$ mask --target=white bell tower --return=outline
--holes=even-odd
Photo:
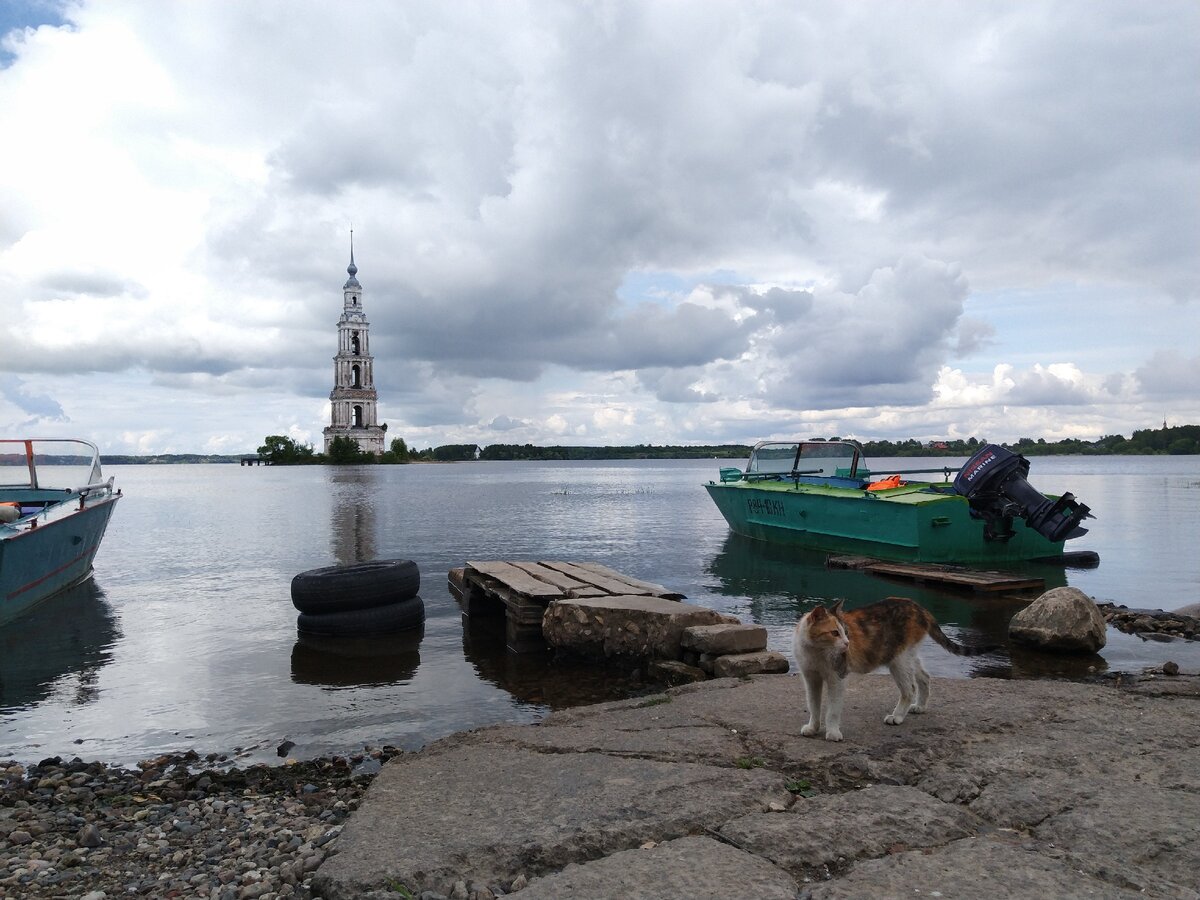
[[[347,268],[348,278],[343,287],[343,311],[338,321],[338,353],[333,359],[335,385],[331,393],[331,424],[324,429],[324,450],[327,455],[334,437],[345,436],[355,440],[360,449],[376,455],[383,454],[386,424],[379,426],[377,419],[377,395],[373,379],[373,363],[369,343],[369,325],[362,308],[362,288],[356,277],[357,269],[354,261],[353,233],[351,229],[350,263]]]

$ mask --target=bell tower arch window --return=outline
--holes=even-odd
[[[351,336],[351,350],[354,355],[360,355],[360,340],[357,332],[353,332]]]
[[[364,423],[363,420],[363,407],[360,405],[354,405],[353,410],[352,427],[362,427]]]

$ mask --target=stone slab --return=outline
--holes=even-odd
[[[791,676],[722,679],[679,687],[652,696],[555,712],[536,725],[505,725],[457,735],[386,764],[316,875],[315,889],[330,900],[364,898],[397,884],[447,893],[455,880],[476,881],[509,891],[516,878],[576,877],[632,867],[621,854],[651,842],[664,847],[690,834],[738,843],[738,851],[791,871],[803,897],[1028,897],[1197,898],[1195,874],[1200,865],[1200,817],[1195,812],[1200,789],[1200,678],[1178,676],[1169,694],[1140,692],[1138,687],[1165,682],[1163,676],[1093,684],[989,679],[933,679],[930,709],[896,727],[882,722],[896,698],[890,675],[852,676],[846,692],[842,743],[800,736],[806,714],[801,679]],[[648,870],[614,893],[587,890],[574,896],[621,896],[659,884]],[[693,896],[754,896],[727,891]]]
[[[317,876],[318,889],[327,900],[351,900],[400,882],[415,894],[427,889],[449,894],[456,880],[511,883],[520,874],[532,877],[564,869],[568,864],[687,835],[789,799],[782,775],[773,772],[624,758],[588,753],[538,753],[516,748],[465,745],[393,759],[379,774],[362,804],[342,831],[338,852],[323,864]]]
[[[624,851],[600,860],[569,866],[559,873],[536,879],[516,895],[523,900],[563,900],[567,898],[621,898],[625,900],[663,900],[667,898],[754,898],[758,900],[794,900],[798,887],[792,877],[763,859],[707,837],[694,836],[677,839],[646,848]]]
[[[1101,880],[1078,868],[1061,849],[1045,848],[1014,835],[996,835],[959,840],[933,853],[918,849],[861,862],[834,880],[814,886],[802,895],[808,900],[860,900],[864,898],[939,897],[949,900],[979,900],[983,898],[1004,898],[1008,900],[1048,900],[1054,898],[1103,898],[1107,900],[1129,900],[1146,895]]]
[[[721,834],[738,846],[759,855],[794,874],[823,877],[825,873],[815,874],[814,870],[833,870],[851,860],[876,857],[915,847],[935,847],[972,835],[983,827],[984,823],[963,806],[939,801],[915,787],[874,785],[853,792],[800,799],[786,812],[754,814],[733,821],[721,828]]]
[[[684,630],[681,640],[683,648],[716,655],[754,652],[767,649],[768,635],[766,628],[760,625],[728,624],[693,626]]]
[[[714,677],[741,677],[760,674],[780,674],[788,672],[790,664],[787,658],[778,652],[764,650],[752,653],[743,653],[717,656],[712,662]]]

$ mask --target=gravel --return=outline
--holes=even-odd
[[[75,898],[103,900],[120,897],[193,898],[236,900],[316,897],[309,886],[313,871],[335,850],[343,822],[355,808],[383,762],[402,751],[385,746],[349,756],[239,768],[222,768],[220,757],[188,753],[148,759],[131,768],[54,757],[28,767],[12,760],[0,760],[0,898]]]

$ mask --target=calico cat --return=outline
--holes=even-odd
[[[849,672],[867,673],[886,664],[899,687],[900,697],[894,710],[883,719],[887,725],[900,725],[908,713],[923,713],[928,703],[930,680],[918,654],[918,646],[926,634],[951,653],[968,657],[989,652],[995,647],[969,648],[954,642],[943,633],[931,613],[908,598],[892,597],[856,610],[842,611],[843,600],[839,599],[828,609],[820,605],[799,619],[795,631],[795,654],[805,685],[810,720],[800,729],[803,736],[814,736],[824,729],[826,741],[842,741],[841,718],[846,678]]]

